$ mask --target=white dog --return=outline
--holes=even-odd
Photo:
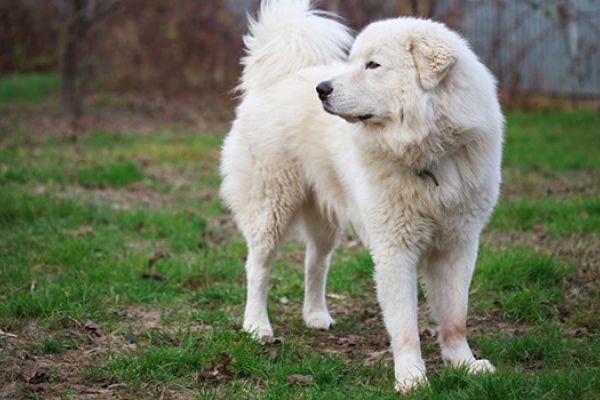
[[[258,21],[250,22],[250,34],[244,38],[247,49],[240,88],[244,96],[223,147],[221,170],[223,178],[221,192],[247,242],[247,299],[243,327],[257,338],[274,335],[267,315],[268,266],[279,244],[291,233],[299,233],[306,244],[304,318],[307,326],[327,330],[334,322],[326,307],[325,283],[330,259],[345,224],[353,224],[375,262],[375,281],[384,321],[391,338],[397,391],[406,391],[426,380],[417,324],[417,264],[422,267],[431,313],[439,325],[439,341],[443,359],[453,365],[466,365],[470,372],[495,370],[488,360],[476,360],[465,338],[469,287],[476,260],[480,233],[499,195],[503,118],[496,95],[495,79],[459,35],[436,22],[406,17],[375,22],[361,32],[353,43],[349,30],[328,15],[311,9],[309,0],[263,0]]]

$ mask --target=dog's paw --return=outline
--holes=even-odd
[[[244,322],[243,329],[250,334],[254,340],[261,341],[267,340],[273,337],[274,335],[273,331],[270,325],[261,325],[255,324],[248,322]]]
[[[411,367],[404,368],[399,372],[397,367],[395,375],[396,375],[395,390],[400,393],[405,394],[421,386],[426,386],[429,384],[426,377],[425,368],[421,366],[415,365]]]
[[[491,362],[485,359],[481,359],[477,360],[473,360],[467,363],[467,369],[470,374],[486,373],[491,373],[495,372],[495,368]]]
[[[316,312],[304,315],[304,320],[306,324],[309,328],[324,330],[328,330],[334,323],[335,325],[335,320],[331,317],[327,311],[323,311],[321,312]]]

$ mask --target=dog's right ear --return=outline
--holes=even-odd
[[[417,71],[421,87],[426,91],[431,90],[440,84],[440,83],[456,63],[457,59],[455,52],[451,47],[439,39],[430,37],[422,37],[413,39],[410,49]]]

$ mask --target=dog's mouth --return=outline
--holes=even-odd
[[[337,112],[333,110],[327,101],[323,101],[323,107],[326,112],[340,117],[349,122],[353,123],[362,121],[363,122],[373,118],[374,115],[369,113],[361,115],[351,115]]]

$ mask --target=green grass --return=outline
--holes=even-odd
[[[598,169],[600,165],[600,128],[598,124],[598,114],[591,112],[576,112],[571,114],[559,113],[517,114],[509,115],[507,119],[507,131],[506,150],[504,160],[505,167],[514,168],[525,171],[542,173],[551,176],[558,173],[573,170]]]
[[[52,97],[57,95],[60,84],[60,79],[55,73],[33,73],[28,75],[19,74],[15,74],[0,76],[0,104],[31,104],[40,103],[47,100]]]
[[[105,165],[98,165],[90,168],[78,170],[76,174],[80,184],[84,186],[96,186],[103,187],[105,186],[120,187],[142,180],[143,176],[143,173],[137,165],[133,163],[125,161],[121,161]]]
[[[373,262],[363,248],[342,248],[335,255],[328,283],[329,292],[338,295],[328,300],[338,324],[328,333],[306,329],[301,320],[302,294],[302,247],[295,243],[286,245],[272,272],[270,299],[271,323],[284,342],[261,346],[240,331],[245,295],[243,261],[247,251],[242,239],[226,218],[218,197],[218,158],[222,135],[167,131],[145,136],[130,132],[90,132],[75,146],[50,138],[16,131],[3,133],[0,157],[0,328],[19,337],[0,337],[0,391],[35,398],[34,386],[4,378],[15,365],[37,369],[36,358],[48,360],[50,381],[40,384],[47,396],[78,398],[82,387],[108,391],[123,398],[186,397],[208,399],[233,398],[395,399],[392,364],[386,360],[367,367],[364,362],[370,352],[385,350],[387,342],[372,284]],[[498,365],[497,374],[473,377],[459,369],[443,368],[434,338],[423,336],[423,353],[429,368],[430,386],[410,394],[409,399],[595,399],[600,391],[600,360],[597,271],[587,268],[595,250],[576,245],[582,241],[599,247],[600,192],[593,182],[574,182],[578,189],[551,196],[521,191],[525,183],[552,187],[569,174],[599,175],[598,117],[592,113],[568,114],[521,114],[508,116],[504,194],[487,230],[490,239],[483,243],[472,287],[470,310],[471,343],[476,351]],[[313,383],[289,384],[286,377],[293,374],[312,375]],[[347,352],[338,340],[355,334],[359,343]],[[575,243],[567,252],[552,247],[561,240]],[[149,269],[149,262],[158,251],[168,253]],[[85,326],[86,319],[98,324],[99,335]],[[511,237],[508,242],[496,243],[494,237]]]
[[[527,249],[521,248],[516,248],[495,253],[484,248],[480,256],[474,284],[479,290],[483,290],[487,295],[484,299],[480,299],[487,309],[496,309],[504,318],[531,323],[542,323],[559,318],[555,305],[564,300],[564,289],[561,285],[563,278],[573,275],[572,268],[564,262],[556,260],[550,256],[536,254]]]

